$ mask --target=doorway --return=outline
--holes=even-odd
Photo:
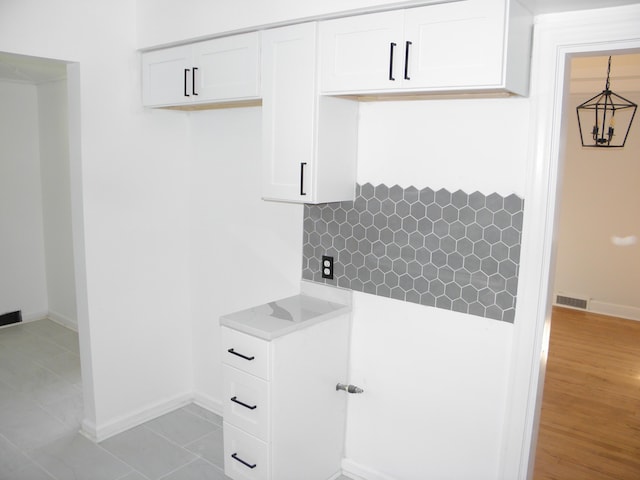
[[[2,148],[0,156],[0,182],[3,207],[0,214],[3,240],[0,251],[3,267],[0,271],[0,314],[10,311],[20,311],[25,322],[47,318],[77,331],[77,319],[71,213],[71,197],[66,63],[48,59],[4,53],[0,53],[0,94],[3,98],[0,120],[2,124]]]

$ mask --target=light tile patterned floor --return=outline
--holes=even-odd
[[[96,444],[78,434],[83,408],[77,334],[49,320],[40,321],[0,328],[0,480],[212,480],[228,480],[223,471],[223,445],[221,417],[194,404],[189,405]],[[343,476],[336,480],[350,480]]]

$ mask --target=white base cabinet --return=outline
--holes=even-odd
[[[463,0],[454,2],[344,18],[322,22],[320,27],[321,57],[321,92],[329,94],[418,93],[457,91],[504,91],[525,95],[528,87],[532,24],[532,15],[515,0]]]
[[[269,340],[261,339],[226,326],[222,327],[224,379],[224,454],[225,474],[235,480],[327,480],[340,472],[344,446],[346,410],[346,393],[335,389],[337,383],[347,378],[350,319],[348,309],[333,317]]]

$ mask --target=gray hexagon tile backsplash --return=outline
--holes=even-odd
[[[523,214],[523,200],[514,194],[504,197],[496,193],[486,196],[479,192],[468,194],[460,190],[452,193],[445,189],[440,190],[393,187],[367,184],[356,186],[355,201],[304,206],[303,279],[430,306],[508,322],[514,322]],[[321,255],[334,256],[334,279],[322,279]]]

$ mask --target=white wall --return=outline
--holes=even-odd
[[[191,193],[190,263],[191,281],[190,288],[194,335],[193,353],[194,357],[196,398],[203,405],[221,412],[222,377],[221,366],[219,316],[298,293],[301,274],[302,248],[302,205],[261,201],[261,109],[256,107],[196,112],[189,114],[191,137],[191,172],[189,189]]]
[[[38,84],[37,89],[38,98],[40,162],[42,182],[43,220],[46,272],[48,299],[48,317],[77,330],[77,321],[74,267],[71,222],[70,178],[69,161],[67,102],[67,84],[66,80]]]
[[[130,425],[154,409],[159,410],[188,398],[192,390],[191,333],[188,294],[187,188],[186,123],[184,117],[170,112],[148,112],[141,107],[139,57],[136,53],[136,4],[128,0],[104,2],[86,2],[79,0],[30,1],[4,0],[0,5],[0,51],[80,62],[69,77],[71,104],[80,104],[79,111],[71,110],[72,138],[79,138],[79,144],[70,143],[74,230],[74,247],[82,249],[79,269],[87,275],[83,288],[79,288],[78,317],[85,393],[86,425],[91,435],[103,436]]]
[[[554,291],[566,294],[585,296],[592,299],[591,308],[596,311],[640,319],[640,190],[637,183],[640,178],[640,163],[637,156],[640,149],[639,127],[637,117],[634,122],[625,147],[620,149],[583,148],[580,143],[575,108],[592,94],[571,94],[564,118],[567,122],[567,137],[558,232],[558,248]],[[614,80],[611,85],[615,92],[636,103],[640,102],[640,93],[619,91]],[[636,236],[636,242],[628,245],[617,245],[612,241],[612,237],[624,238]]]
[[[38,136],[38,100],[36,86],[0,81],[0,308],[0,314],[21,310],[25,321],[46,317],[47,312],[47,297],[41,183]]]

